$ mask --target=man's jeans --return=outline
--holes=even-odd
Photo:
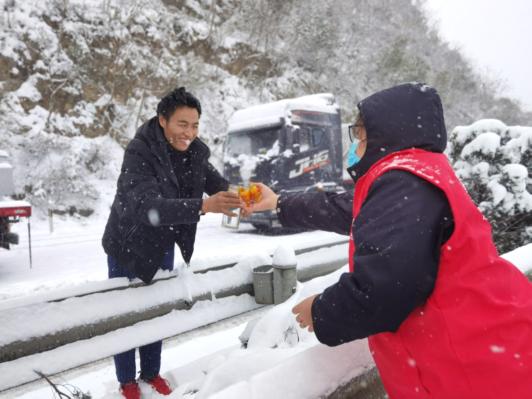
[[[139,348],[141,377],[147,381],[158,375],[160,370],[162,341],[158,341]],[[124,384],[135,381],[136,372],[135,355],[135,349],[130,350],[116,355],[114,357],[117,378],[120,384]],[[114,257],[108,256],[108,274],[109,278],[120,277],[127,277],[131,280],[135,277],[127,270],[122,269]],[[172,247],[165,255],[160,269],[165,270],[173,270],[174,250]]]

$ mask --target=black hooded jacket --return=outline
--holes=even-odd
[[[279,202],[281,224],[291,227],[304,226],[353,235],[356,251],[354,258],[354,273],[344,273],[336,284],[326,289],[313,302],[312,313],[315,332],[319,340],[328,345],[336,345],[382,332],[395,331],[415,307],[424,303],[433,290],[438,271],[440,247],[451,235],[453,228],[452,214],[446,197],[438,188],[406,171],[392,170],[384,174],[374,182],[356,219],[352,218],[352,193],[339,194],[319,193],[281,195]],[[367,149],[361,160],[348,170],[355,181],[366,173],[373,164],[389,154],[413,147],[440,153],[444,151],[447,139],[440,98],[434,89],[420,83],[408,83],[379,92],[358,103],[367,134]]]
[[[210,195],[227,190],[229,184],[208,161],[210,154],[209,148],[197,137],[185,152],[178,152],[169,145],[159,124],[158,118],[154,117],[142,125],[126,149],[120,175],[117,184],[117,190],[102,240],[102,244],[106,253],[117,259],[119,265],[131,271],[136,276],[146,282],[150,282],[162,262],[165,253],[177,244],[185,261],[189,262],[193,252],[197,225],[202,205],[202,197],[204,192]]]

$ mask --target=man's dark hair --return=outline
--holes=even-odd
[[[199,116],[201,116],[201,105],[198,99],[193,95],[189,92],[186,91],[185,87],[179,87],[164,96],[160,101],[157,106],[157,116],[163,116],[167,121],[178,107],[186,107],[195,108],[198,112]]]

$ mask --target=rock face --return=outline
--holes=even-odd
[[[428,28],[423,13],[408,0],[393,2],[382,0],[361,5],[348,0],[333,1],[177,0],[116,0],[77,2],[52,0],[29,2],[11,0],[3,3],[3,13],[0,18],[0,146],[10,151],[15,165],[15,182],[18,193],[32,201],[37,208],[105,210],[110,200],[114,186],[122,155],[121,150],[131,139],[138,125],[153,115],[159,96],[177,85],[184,85],[201,99],[203,106],[201,134],[213,151],[212,161],[220,166],[222,139],[229,116],[237,109],[262,102],[320,92],[335,92],[348,122],[358,99],[384,87],[408,80],[425,80],[438,88],[443,96],[450,125],[488,113],[512,123],[526,124],[521,120],[528,118],[511,99],[499,99],[456,52],[447,48]]]

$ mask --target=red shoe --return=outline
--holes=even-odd
[[[159,394],[165,395],[169,395],[172,391],[172,390],[169,385],[167,380],[166,380],[159,375],[157,375],[157,376],[150,380],[145,380],[145,382],[152,386]]]
[[[122,384],[120,387],[120,391],[123,397],[127,399],[139,399],[141,398],[141,394],[140,389],[137,383],[135,382],[130,382],[132,383]]]

